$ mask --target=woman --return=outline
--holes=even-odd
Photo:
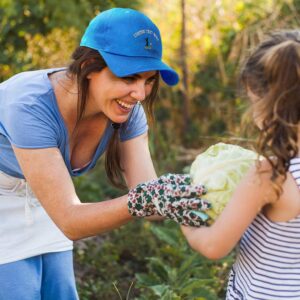
[[[159,30],[146,16],[134,10],[115,8],[102,13],[92,20],[83,36],[80,47],[73,52],[73,61],[68,69],[64,68],[27,72],[16,75],[0,85],[0,236],[0,299],[77,299],[72,262],[72,241],[101,233],[120,226],[132,220],[132,216],[142,217],[158,214],[184,224],[200,225],[201,221],[194,216],[191,209],[206,208],[199,197],[203,191],[202,187],[190,187],[188,178],[177,175],[164,176],[157,180],[148,147],[146,118],[142,106],[138,104],[145,100],[149,113],[157,93],[159,76],[169,85],[177,84],[178,77],[177,73],[161,61],[162,47]],[[81,203],[75,192],[71,177],[81,175],[95,166],[97,160],[106,150],[106,171],[113,184],[119,185],[123,176],[127,186],[131,189],[129,195],[98,203]],[[133,189],[138,183],[147,182]]]

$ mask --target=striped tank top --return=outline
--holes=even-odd
[[[300,299],[300,215],[293,219],[286,222],[273,222],[268,220],[261,212],[251,224],[246,231],[241,239],[237,259],[233,266],[229,276],[226,298],[228,300],[259,300]],[[289,170],[300,189],[300,158],[295,158],[291,160]]]

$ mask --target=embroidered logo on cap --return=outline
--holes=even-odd
[[[152,49],[152,43],[150,42],[148,37],[146,38],[145,39],[146,43],[144,48],[149,50]]]

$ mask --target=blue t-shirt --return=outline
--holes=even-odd
[[[11,145],[21,148],[29,148],[31,149],[55,147],[59,149],[71,176],[78,176],[94,167],[98,159],[104,152],[108,145],[109,140],[113,133],[113,129],[110,121],[98,145],[94,155],[90,163],[82,169],[75,171],[71,168],[69,149],[68,133],[62,117],[58,108],[54,91],[48,76],[51,73],[61,69],[47,69],[20,73],[0,84],[0,170],[12,176],[20,178],[24,177],[13,151]],[[121,141],[125,141],[145,133],[148,129],[145,113],[141,105],[136,105],[133,109],[129,118],[126,122],[122,124],[119,130]]]

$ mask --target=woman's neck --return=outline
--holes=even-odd
[[[61,71],[50,74],[49,78],[53,87],[59,110],[63,118],[65,123],[70,131],[74,128],[76,123],[77,117],[78,91],[76,81],[66,75],[66,71]]]
[[[77,85],[76,78],[67,76],[66,71],[60,71],[58,72],[52,73],[49,77],[52,84],[57,101],[58,107],[61,114],[68,129],[69,133],[73,132],[77,124],[78,94],[78,90]],[[80,123],[85,124],[98,120],[100,116],[101,121],[108,118],[103,118],[103,114],[98,112],[94,112],[93,110],[89,109],[88,105],[89,101],[88,100],[85,109],[84,114],[81,119]]]

